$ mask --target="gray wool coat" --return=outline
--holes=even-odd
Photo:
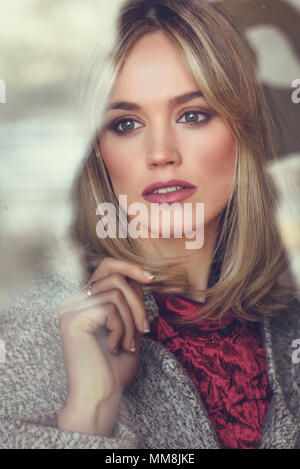
[[[119,449],[123,448],[168,449],[219,449],[220,445],[204,405],[193,382],[175,357],[162,345],[143,335],[141,345],[139,365],[135,378],[125,390],[119,409],[112,437],[104,437],[57,429],[57,415],[64,405],[68,394],[68,379],[65,371],[61,338],[57,315],[58,304],[67,296],[84,286],[84,280],[66,278],[58,273],[50,272],[37,279],[16,296],[0,313],[0,337],[5,347],[5,358],[0,363],[0,448],[73,449]],[[266,416],[259,448],[300,448],[300,363],[292,359],[295,349],[291,346],[294,340],[300,338],[300,303],[293,299],[290,307],[279,315],[261,323],[261,327],[266,354],[269,382],[273,391],[273,397]],[[146,308],[150,323],[158,313],[158,308],[152,293],[144,292]]]

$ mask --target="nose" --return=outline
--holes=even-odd
[[[146,153],[146,164],[148,168],[150,168],[168,165],[172,165],[176,166],[181,163],[181,158],[178,150],[175,146],[173,141],[172,143],[169,139],[164,138],[157,140],[153,143],[153,138],[151,147],[148,147],[148,151]]]

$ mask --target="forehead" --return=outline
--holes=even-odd
[[[149,99],[163,99],[177,95],[188,91],[197,90],[199,87],[189,68],[185,63],[178,49],[171,39],[164,32],[155,32],[144,36],[135,43],[122,66],[115,81],[111,96],[113,100],[126,99],[139,102]]]

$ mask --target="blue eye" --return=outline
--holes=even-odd
[[[108,124],[107,128],[117,134],[123,136],[129,135],[131,133],[143,126],[135,127],[135,123],[138,124],[136,120],[132,118],[127,118],[125,117],[109,124]],[[211,112],[207,109],[203,110],[190,110],[185,112],[177,122],[182,123],[179,121],[189,115],[191,118],[190,120],[186,120],[184,123],[189,124],[193,126],[199,126],[206,122],[210,120],[211,116]]]
[[[186,122],[187,123],[191,123],[192,125],[196,125],[200,123],[201,122],[206,121],[208,118],[208,114],[206,111],[205,113],[201,111],[188,111],[184,113],[182,117],[191,116],[192,116],[190,121]],[[199,115],[203,117],[199,120]]]
[[[138,122],[133,119],[129,118],[125,118],[118,121],[114,124],[113,125],[112,129],[116,131],[117,133],[121,134],[125,134],[133,131],[137,129],[134,127],[134,123],[136,123]],[[123,130],[119,130],[120,125]]]

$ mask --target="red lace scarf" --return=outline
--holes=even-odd
[[[217,321],[205,320],[193,325],[175,325],[174,319],[192,317],[201,307],[201,303],[173,294],[161,294],[153,292],[154,297],[158,304],[159,314],[151,324],[151,330],[148,337],[159,342],[171,351],[187,372],[194,383],[201,398],[205,405],[214,428],[221,444],[222,448],[236,448],[251,449],[258,448],[266,413],[272,396],[272,392],[267,379],[267,370],[263,345],[259,329],[259,324],[247,321],[243,322],[228,316],[221,322]]]

